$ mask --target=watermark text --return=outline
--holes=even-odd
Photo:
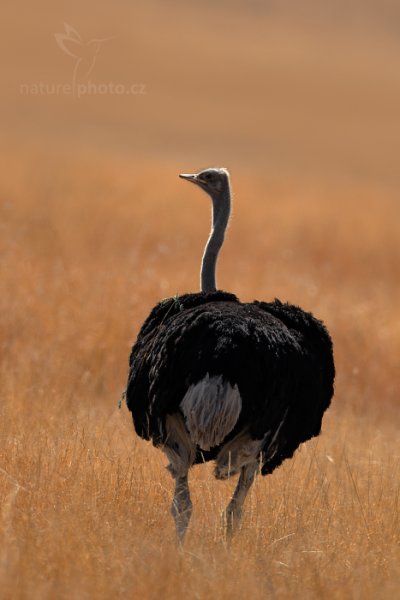
[[[73,96],[79,98],[85,96],[124,95],[145,95],[147,92],[145,83],[139,83],[127,84],[110,82],[106,83],[94,83],[89,81],[79,83],[73,82],[72,84],[66,83],[46,83],[42,82],[32,83],[20,83],[19,90],[21,95],[43,96],[48,95],[60,96],[65,95]]]

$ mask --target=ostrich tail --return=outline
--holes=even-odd
[[[232,430],[236,424],[242,408],[242,400],[237,385],[232,386],[229,382],[225,381],[222,375],[210,377],[208,373],[202,380],[190,386],[180,404],[192,442],[197,445],[203,450],[208,450],[213,447],[219,445]]]

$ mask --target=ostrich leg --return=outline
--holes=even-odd
[[[256,462],[243,466],[241,469],[239,479],[235,490],[231,500],[228,505],[223,515],[224,522],[226,526],[227,539],[230,540],[240,524],[242,515],[242,508],[249,490],[255,478],[259,466],[260,465]]]
[[[166,421],[167,435],[166,442],[163,449],[170,462],[167,468],[171,474],[175,481],[175,492],[171,507],[171,513],[175,521],[177,536],[179,544],[182,545],[184,541],[185,535],[192,513],[192,503],[190,497],[188,482],[188,472],[195,459],[195,446],[191,441],[185,426],[183,418],[179,412],[172,415],[167,415]]]
[[[175,492],[171,507],[171,513],[175,521],[176,531],[179,544],[183,544],[187,528],[188,527],[192,512],[192,503],[191,501],[188,483],[188,473],[184,475],[175,477]]]

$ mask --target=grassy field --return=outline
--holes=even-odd
[[[230,552],[225,548],[219,517],[234,484],[214,481],[209,466],[192,469],[194,515],[184,554],[177,553],[169,510],[172,486],[163,455],[134,436],[128,411],[117,407],[126,376],[129,347],[144,316],[157,299],[197,287],[199,261],[209,221],[208,199],[170,174],[170,169],[157,164],[158,178],[151,177],[153,166],[142,165],[129,175],[122,161],[94,161],[81,157],[64,163],[50,190],[43,187],[46,172],[37,164],[16,173],[18,162],[9,160],[3,181],[1,266],[2,296],[1,448],[0,453],[1,531],[0,579],[3,597],[58,598],[163,597],[281,597],[393,598],[399,582],[399,505],[400,458],[398,441],[399,357],[400,343],[398,268],[400,257],[397,230],[400,209],[391,197],[357,188],[325,191],[242,176],[234,182],[236,193],[235,213],[220,265],[220,285],[236,291],[242,299],[279,297],[294,300],[324,319],[333,333],[338,374],[334,402],[325,419],[322,437],[302,447],[294,458],[269,477],[258,479],[248,500],[245,523]]]
[[[99,4],[41,0],[33,6],[8,4],[4,11],[2,90],[0,116],[2,120],[0,198],[0,594],[2,599],[217,598],[392,599],[400,588],[400,410],[400,253],[399,232],[400,49],[395,2],[352,3],[352,14],[341,1],[325,14],[313,0],[295,3],[230,3],[160,2]],[[325,321],[334,340],[337,374],[335,395],[320,437],[305,445],[270,477],[258,478],[247,500],[243,527],[228,550],[219,520],[236,482],[215,482],[210,465],[195,467],[190,475],[194,513],[183,553],[176,551],[170,507],[173,485],[161,453],[135,436],[128,410],[118,405],[126,381],[129,350],[143,320],[158,299],[198,289],[200,260],[210,221],[210,203],[204,194],[178,179],[177,174],[213,165],[231,168],[235,210],[218,268],[219,288],[234,292],[243,300],[280,298],[300,305]],[[66,21],[86,40],[116,36],[100,52],[90,78],[94,81],[144,82],[146,93],[141,97],[42,95],[20,93],[22,84],[70,82],[75,62],[54,41]]]

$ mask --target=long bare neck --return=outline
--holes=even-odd
[[[212,226],[211,233],[206,245],[202,260],[201,275],[201,290],[204,292],[211,292],[216,291],[216,266],[219,252],[223,244],[226,229],[229,219],[231,207],[231,198],[229,186],[228,184],[225,189],[217,196],[212,196],[213,209],[212,210]]]

